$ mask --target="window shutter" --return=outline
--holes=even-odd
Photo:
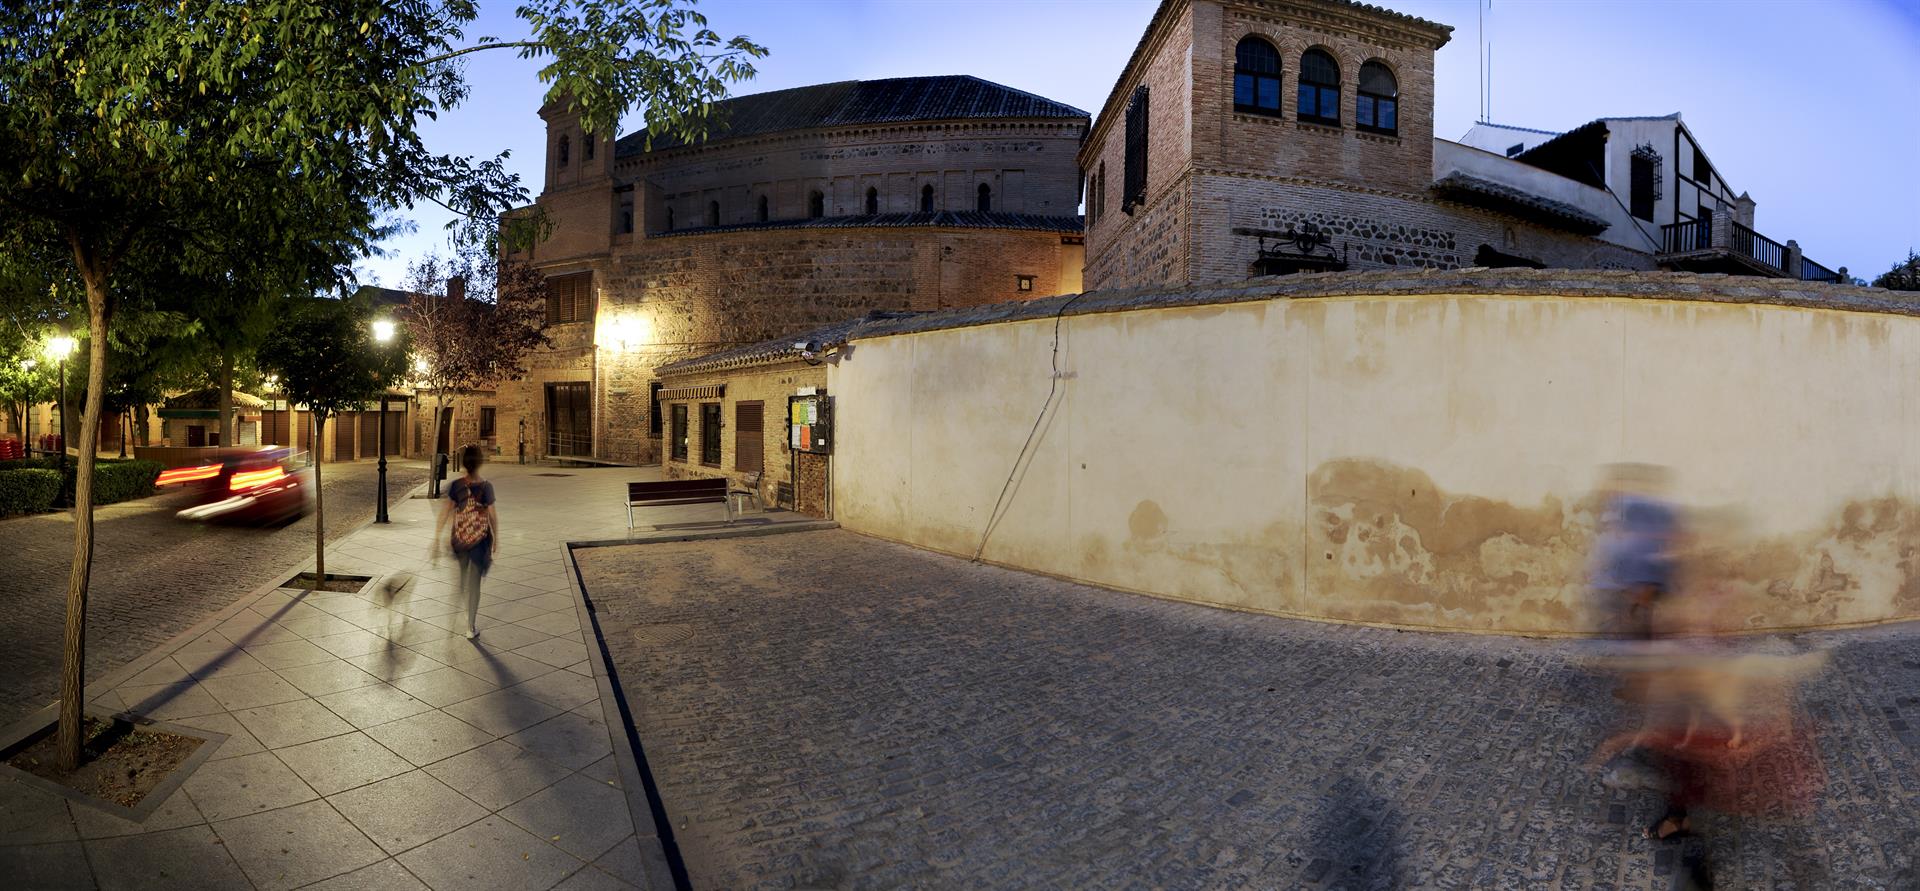
[[[1147,185],[1147,154],[1149,111],[1149,89],[1145,85],[1137,87],[1126,112],[1125,127],[1125,164],[1122,212],[1132,214],[1134,207],[1145,202]]]
[[[736,463],[735,469],[742,472],[757,472],[763,470],[764,450],[763,403],[758,401],[736,403],[736,421],[735,425],[736,443],[735,451]]]
[[[574,277],[574,321],[592,321],[592,273],[583,273]]]

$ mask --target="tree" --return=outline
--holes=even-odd
[[[728,82],[749,77],[763,49],[741,37],[723,40],[682,0],[524,0],[515,12],[529,30],[523,41],[463,37],[479,12],[471,0],[402,4],[369,0],[257,0],[247,3],[73,3],[66,0],[13,0],[0,4],[0,133],[0,254],[53,257],[84,287],[89,351],[63,655],[58,760],[65,771],[79,766],[86,600],[93,548],[92,471],[108,359],[107,334],[125,286],[179,274],[207,278],[250,265],[267,272],[281,294],[342,285],[353,260],[382,235],[382,213],[431,200],[473,219],[492,219],[527,197],[502,161],[432,153],[419,126],[469,96],[458,58],[500,48],[551,61],[539,73],[550,94],[578,109],[589,132],[612,128],[627,110],[642,104],[650,130],[704,136],[705,114]],[[188,295],[187,316],[205,318]]]
[[[1873,287],[1904,291],[1920,291],[1920,254],[1910,251],[1909,256],[1905,261],[1896,264],[1887,272],[1874,279],[1872,283]]]
[[[343,410],[360,407],[406,375],[406,350],[403,344],[377,345],[373,338],[371,306],[365,302],[315,298],[297,303],[261,346],[260,361],[263,367],[278,376],[289,403],[307,406],[313,422],[316,559],[314,586],[325,581],[325,527],[321,451],[327,419]]]
[[[416,363],[413,378],[418,388],[435,395],[435,453],[450,453],[451,443],[443,441],[439,426],[450,398],[458,392],[476,390],[525,373],[524,360],[530,352],[549,343],[545,330],[545,277],[524,263],[499,261],[490,241],[463,245],[450,261],[431,254],[410,265],[406,281],[409,300],[404,314]]]

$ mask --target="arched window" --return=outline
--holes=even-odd
[[[872,186],[866,191],[865,208],[866,215],[875,215],[879,213],[879,202],[877,189]]]
[[[720,225],[720,215],[718,201],[710,201],[708,211],[708,226],[716,226]]]
[[[921,212],[930,213],[934,211],[935,192],[931,184],[923,185],[920,198],[920,208]]]
[[[1281,64],[1279,52],[1268,41],[1256,36],[1242,38],[1237,47],[1234,75],[1234,110],[1241,112],[1276,116],[1280,116]]]
[[[570,139],[567,135],[562,135],[558,143],[556,155],[557,161],[557,166],[564,167],[568,165],[570,158]]]
[[[764,194],[758,197],[757,212],[758,221],[765,222],[769,220],[769,198]]]
[[[808,202],[808,214],[809,218],[822,218],[824,215],[824,194],[818,190],[814,190],[810,192]]]
[[[1298,103],[1297,116],[1299,120],[1338,126],[1340,122],[1340,76],[1338,63],[1325,50],[1311,49],[1303,53],[1298,90]]]
[[[977,192],[977,211],[984,213],[991,211],[991,187],[987,184],[983,183],[979,185]]]
[[[583,148],[584,160],[591,161],[595,159],[596,144],[597,140],[588,135],[583,138]]]
[[[675,228],[674,209],[668,206],[665,215],[665,227],[669,232]]]
[[[1356,103],[1356,125],[1361,129],[1392,135],[1397,135],[1397,82],[1390,68],[1377,61],[1368,61],[1360,67]]]

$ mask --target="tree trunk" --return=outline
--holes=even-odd
[[[311,588],[317,590],[325,578],[324,548],[325,542],[324,500],[320,451],[324,435],[325,415],[317,410],[310,413],[313,420],[313,462],[315,506],[316,567]]]
[[[149,408],[143,403],[134,408],[134,431],[136,439],[135,446],[151,446],[150,426],[148,422]]]
[[[80,436],[74,504],[74,547],[68,586],[56,752],[59,769],[67,773],[80,766],[83,737],[84,680],[83,675],[87,601],[93,545],[93,477],[108,345],[107,331],[110,308],[105,266],[76,244],[76,256],[88,296],[90,345],[86,392]]]
[[[227,448],[235,446],[235,426],[232,403],[233,375],[233,362],[230,355],[223,350],[219,358],[218,405],[220,421],[220,447]]]

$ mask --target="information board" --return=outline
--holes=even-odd
[[[832,406],[830,397],[823,391],[810,394],[789,396],[788,423],[789,448],[795,452],[822,454],[831,454]]]

